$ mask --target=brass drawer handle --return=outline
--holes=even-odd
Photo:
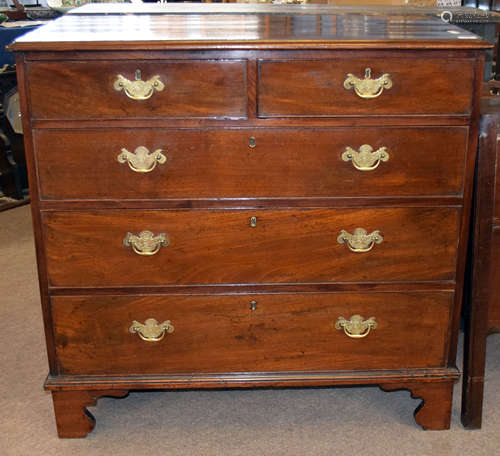
[[[335,329],[339,330],[343,329],[346,335],[351,338],[364,338],[370,333],[371,329],[377,329],[378,324],[373,316],[366,320],[362,316],[358,315],[353,315],[350,320],[346,320],[343,316],[338,318],[335,324]]]
[[[356,228],[352,234],[344,230],[341,230],[337,239],[338,243],[342,244],[346,244],[349,249],[353,252],[358,253],[362,253],[370,251],[374,246],[376,244],[381,244],[383,240],[382,236],[378,230],[372,232],[368,234],[366,230],[362,228]]]
[[[128,247],[132,247],[133,251],[138,255],[149,256],[156,254],[162,246],[169,246],[169,241],[165,233],[161,233],[155,236],[151,231],[146,230],[141,232],[137,235],[127,232],[125,237],[123,240],[123,244]]]
[[[344,82],[344,88],[348,90],[353,89],[358,96],[365,99],[370,99],[375,98],[381,95],[384,89],[390,89],[393,84],[389,74],[386,73],[376,79],[371,79],[371,68],[365,68],[365,76],[363,80],[350,73],[348,74]]]
[[[344,162],[351,161],[353,165],[357,170],[364,171],[370,171],[375,169],[379,166],[381,162],[387,162],[390,157],[385,146],[374,151],[370,145],[364,144],[357,151],[348,146],[346,148],[341,157]]]
[[[127,163],[132,171],[140,173],[147,173],[153,171],[158,164],[164,164],[166,161],[166,157],[160,148],[151,153],[145,146],[139,146],[133,153],[124,148],[121,149],[121,153],[117,157],[117,161],[122,164]]]
[[[130,333],[137,333],[142,340],[149,342],[156,342],[161,341],[164,337],[166,333],[174,333],[174,327],[169,320],[164,321],[163,323],[159,323],[156,319],[152,318],[148,318],[144,324],[134,320],[131,325],[129,329]]]
[[[134,100],[147,100],[153,95],[155,91],[162,91],[165,87],[164,83],[160,80],[160,76],[156,75],[146,81],[141,80],[141,72],[138,68],[135,73],[135,80],[131,81],[120,74],[117,75],[113,86],[116,91],[125,91],[126,96]]]

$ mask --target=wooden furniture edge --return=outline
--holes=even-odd
[[[465,321],[464,340],[464,359],[461,421],[466,428],[476,429],[481,427],[486,341],[488,330],[488,302],[490,274],[490,263],[489,259],[491,251],[492,221],[494,208],[495,174],[497,131],[498,126],[496,118],[490,115],[483,115],[481,119],[478,158],[476,169],[476,189],[474,197],[474,219],[471,236],[470,269],[470,283],[465,297],[464,314]]]
[[[211,49],[222,50],[229,49],[233,50],[272,49],[284,50],[303,49],[345,49],[360,50],[372,48],[376,46],[381,49],[401,49],[420,50],[423,46],[427,49],[465,49],[478,50],[494,48],[493,44],[481,39],[462,40],[460,43],[443,40],[395,40],[391,41],[385,40],[356,40],[344,41],[330,40],[326,41],[314,40],[287,41],[271,40],[223,41],[213,42],[189,40],[175,41],[126,41],[127,49],[132,50],[175,50],[184,50]],[[10,52],[27,51],[50,51],[89,50],[95,51],[104,50],[120,50],[123,46],[123,42],[111,41],[104,41],[54,42],[49,41],[45,42],[16,42],[6,47]]]
[[[44,387],[51,392],[55,411],[58,434],[60,438],[83,438],[94,429],[95,419],[86,408],[97,404],[97,400],[102,397],[126,397],[131,390],[144,389],[183,389],[192,388],[201,389],[264,387],[341,386],[378,386],[385,391],[409,390],[413,399],[423,399],[414,411],[415,421],[424,429],[441,430],[450,428],[450,422],[453,386],[459,376],[458,370],[446,368],[407,372],[400,371],[356,372],[287,373],[223,374],[212,374],[133,377],[48,377]]]
[[[279,386],[288,387],[310,385],[318,386],[373,385],[384,383],[395,383],[408,381],[415,382],[455,381],[461,376],[457,368],[434,368],[432,369],[392,370],[378,371],[331,371],[308,373],[310,372],[248,373],[223,373],[159,375],[139,376],[48,376],[44,384],[45,389],[50,391],[100,389],[161,389],[212,388],[262,387]]]

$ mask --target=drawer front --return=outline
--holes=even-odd
[[[431,59],[371,57],[362,56],[324,60],[261,60],[259,67],[259,117],[377,115],[466,114],[470,113],[474,79],[473,60],[440,58]],[[366,68],[371,70],[370,79],[376,80],[368,86],[365,81],[361,82],[356,79],[365,80]],[[381,91],[374,99],[371,89]],[[382,85],[390,78],[390,87]],[[350,73],[356,78],[351,78],[346,82]],[[388,78],[379,80],[386,73]],[[344,82],[349,88],[344,87]]]
[[[80,119],[185,117],[208,118],[237,118],[246,117],[246,62],[242,61],[191,60],[187,61],[104,61],[37,62],[28,64],[29,90],[32,115],[34,119]],[[136,90],[134,85],[137,70],[140,70],[141,90]],[[130,82],[118,81],[118,75],[121,75]]]
[[[48,212],[43,217],[49,276],[51,286],[119,286],[181,284],[343,282],[363,281],[440,280],[454,280],[459,219],[459,208],[381,208],[371,209],[238,210],[152,210],[148,211],[118,210],[79,212]],[[346,242],[356,228],[363,228],[372,236],[364,241],[357,236]],[[137,237],[145,229],[157,237],[148,244],[147,234]],[[352,252],[348,245],[355,249],[370,251]]]
[[[42,199],[104,199],[294,197],[455,195],[462,193],[464,164],[468,127],[434,128],[373,128],[229,130],[155,130],[151,129],[65,130],[37,130],[35,135]]]
[[[58,363],[62,374],[152,374],[156,373],[292,371],[319,370],[417,368],[443,366],[452,295],[445,293],[324,293],[303,295],[285,294],[264,295],[139,296],[52,297],[52,307]],[[360,315],[364,317],[358,330],[348,327],[353,315]],[[335,323],[344,316],[346,330]],[[346,334],[363,336],[356,339]],[[371,325],[364,327],[372,316]],[[156,322],[145,322],[154,318]]]

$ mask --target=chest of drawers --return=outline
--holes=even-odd
[[[416,412],[417,422],[427,429],[449,428],[453,384],[460,375],[454,365],[478,122],[477,103],[486,43],[446,23],[399,16],[359,15],[318,7],[285,10],[240,6],[215,16],[211,5],[194,15],[161,8],[136,10],[131,6],[119,9],[137,15],[98,15],[99,7],[85,7],[15,42],[30,178],[41,290],[50,367],[45,387],[52,392],[59,436],[84,437],[94,425],[85,408],[102,396],[124,396],[131,389],[377,385],[386,390],[408,389],[425,403]]]

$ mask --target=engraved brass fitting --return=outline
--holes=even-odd
[[[137,333],[142,340],[149,342],[157,342],[161,341],[164,337],[166,333],[174,333],[174,327],[169,319],[160,324],[155,318],[149,318],[143,324],[135,320],[132,323],[129,329],[130,333]]]
[[[351,161],[353,165],[357,170],[364,171],[371,171],[377,168],[381,162],[387,162],[390,157],[385,146],[374,151],[370,145],[364,144],[357,151],[348,146],[346,148],[341,157],[344,162]]]
[[[364,79],[359,78],[350,73],[347,76],[344,82],[344,88],[348,90],[353,89],[358,96],[365,99],[370,99],[375,98],[381,95],[384,89],[390,89],[393,84],[390,75],[386,73],[376,79],[371,79],[371,68],[365,68],[365,75]]]
[[[164,83],[160,80],[160,76],[156,75],[146,81],[141,80],[141,71],[137,68],[135,75],[135,80],[131,81],[120,74],[117,75],[115,80],[113,86],[116,91],[125,91],[126,96],[134,100],[147,100],[157,91],[163,91],[165,87]]]
[[[338,243],[342,244],[346,244],[349,249],[353,252],[358,253],[362,253],[370,251],[374,246],[376,244],[381,244],[383,241],[383,237],[378,230],[372,232],[368,234],[366,230],[362,228],[356,228],[352,234],[344,230],[341,230],[337,238]]]
[[[365,321],[363,316],[357,315],[353,315],[348,321],[343,317],[339,317],[334,325],[337,330],[343,329],[346,335],[351,338],[364,338],[369,334],[371,329],[377,329],[378,324],[373,316],[366,320]]]
[[[121,149],[121,153],[117,157],[117,161],[120,163],[127,163],[132,171],[140,173],[147,173],[153,171],[158,164],[164,164],[166,161],[166,156],[163,154],[161,149],[158,149],[153,152],[149,152],[147,148],[143,146],[138,146],[133,153],[124,148]]]
[[[136,235],[128,232],[123,240],[123,244],[128,247],[131,247],[136,254],[144,256],[150,256],[156,254],[162,246],[169,246],[169,241],[165,233],[161,233],[155,236],[153,232],[145,230]]]

